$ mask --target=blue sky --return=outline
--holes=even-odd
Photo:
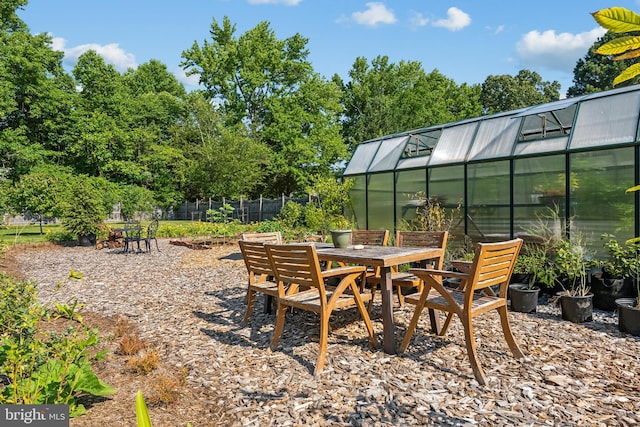
[[[542,0],[532,1],[476,0],[441,1],[414,0],[363,1],[357,0],[187,0],[183,1],[119,0],[31,0],[19,15],[33,33],[49,32],[54,39],[53,48],[65,52],[65,64],[70,70],[81,53],[94,49],[121,72],[153,59],[159,60],[191,90],[198,82],[187,79],[179,65],[183,51],[210,38],[209,31],[214,17],[220,24],[226,15],[236,26],[236,37],[266,20],[281,40],[298,33],[308,39],[309,58],[316,72],[330,78],[335,72],[347,80],[349,70],[359,55],[370,61],[378,55],[387,55],[392,62],[419,61],[427,73],[436,69],[459,84],[481,84],[489,75],[516,74],[521,68],[538,72],[544,80],[561,82],[562,97],[571,84],[575,63],[604,32],[589,13],[613,6],[625,7],[640,13],[640,0]]]

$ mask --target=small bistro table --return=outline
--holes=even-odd
[[[391,267],[410,262],[417,262],[441,256],[444,251],[440,248],[418,247],[370,246],[366,246],[362,249],[356,249],[352,246],[345,248],[328,247],[323,245],[317,245],[318,260],[330,262],[338,262],[362,265],[373,267],[380,267],[381,278],[380,283],[382,298],[383,344],[384,351],[389,354],[396,354],[395,326],[393,316],[393,299],[392,290]]]

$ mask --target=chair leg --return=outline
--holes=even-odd
[[[247,302],[246,300],[247,305],[246,310],[244,317],[242,321],[242,324],[246,324],[249,320],[251,316],[253,309],[255,298],[255,296],[256,292],[252,290],[248,290],[247,293],[246,298]]]
[[[504,333],[505,339],[515,358],[520,358],[524,357],[524,355],[516,341],[514,336],[510,327],[510,323],[508,317],[508,313],[506,305],[496,308],[500,316],[503,333]]]
[[[416,328],[422,312],[427,297],[429,293],[429,289],[425,289],[421,295],[420,299],[415,307],[414,313],[407,329],[401,345],[399,349],[400,354],[404,352],[408,346],[412,336]]]
[[[372,283],[371,286],[371,298],[367,305],[367,310],[369,314],[371,313],[375,297],[378,284]]]
[[[372,323],[370,319],[369,312],[371,305],[371,301],[370,301],[366,310],[363,302],[361,298],[355,297],[356,305],[365,324],[365,327],[369,335],[370,342],[372,346],[376,348],[379,346],[373,327]]]
[[[328,343],[329,321],[330,313],[324,312],[320,314],[320,328],[319,347],[317,360],[314,372],[314,375],[319,375],[323,369],[325,362]]]
[[[402,307],[404,306],[404,298],[402,292],[402,286],[398,285],[396,287],[396,291],[398,298],[399,306]]]
[[[287,306],[280,303],[278,303],[276,315],[276,325],[273,334],[272,340],[270,344],[271,350],[274,350],[278,343],[283,330],[285,320],[285,316],[287,311]]]
[[[461,317],[463,323],[465,336],[465,342],[468,355],[474,375],[477,381],[482,385],[486,385],[486,378],[483,370],[478,358],[475,339],[473,330],[473,326],[471,318],[464,319]]]

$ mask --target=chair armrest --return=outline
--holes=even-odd
[[[466,273],[470,271],[473,264],[474,263],[470,261],[466,261],[455,260],[451,261],[451,265],[462,272]]]
[[[463,273],[445,270],[427,269],[417,268],[409,269],[409,273],[413,274],[426,273],[432,275],[445,277],[458,278],[465,281],[469,277],[468,273]]]
[[[348,266],[346,267],[340,267],[322,271],[322,278],[326,278],[338,276],[342,276],[347,274],[358,273],[362,273],[366,271],[366,267],[362,266]]]

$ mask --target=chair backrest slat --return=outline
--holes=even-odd
[[[250,241],[258,241],[263,243],[267,243],[282,244],[283,240],[280,231],[274,232],[249,232],[241,234],[241,240]]]
[[[365,245],[369,245],[386,246],[388,242],[389,232],[388,230],[352,230],[352,245],[360,244]]]
[[[509,241],[493,243],[478,243],[472,267],[470,273],[470,281],[474,284],[473,289],[467,289],[468,293],[496,285],[507,286],[511,277],[514,266],[522,244],[522,239],[515,239]]]
[[[263,243],[258,241],[239,240],[239,244],[247,270],[250,274],[252,273],[259,276],[263,275],[270,276],[274,276],[274,274]]]
[[[448,231],[396,231],[396,246],[403,247],[434,247],[443,248],[443,253],[446,248],[448,237]],[[444,255],[433,261],[434,268],[438,269],[442,269],[444,259]]]
[[[292,244],[284,245],[266,244],[265,246],[274,272],[279,284],[288,285],[294,284],[307,288],[318,288],[324,301],[324,283],[322,279],[322,275],[315,247],[309,244]]]

